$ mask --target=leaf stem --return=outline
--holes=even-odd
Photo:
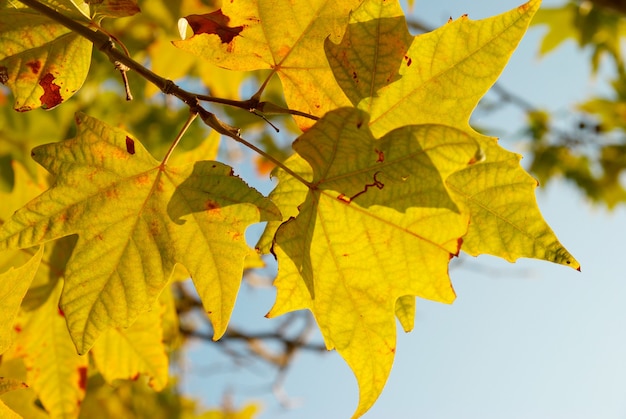
[[[190,113],[188,118],[175,139],[172,144],[171,144],[162,161],[160,167],[163,169],[166,165],[173,151],[178,144],[185,133],[191,124],[195,119],[197,117],[198,113],[190,109]]]

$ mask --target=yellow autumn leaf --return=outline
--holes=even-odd
[[[210,14],[186,16],[187,21],[194,30],[194,36],[186,40],[173,42],[176,46],[199,56],[227,69],[246,71],[261,69],[268,69],[279,75],[289,108],[320,116],[333,109],[350,104],[334,79],[323,49],[324,41],[328,38],[335,40],[341,39],[350,11],[356,9],[362,0],[335,1],[317,0],[245,0],[224,3],[221,9]],[[306,119],[298,119],[300,127],[309,127],[313,121]]]
[[[15,99],[14,108],[21,112],[39,108],[50,109],[69,99],[82,85],[89,70],[92,47],[92,43],[63,26],[47,17],[32,12],[28,9],[5,6],[0,12],[0,25],[3,29],[0,39],[0,83],[7,85],[13,92]],[[57,5],[68,11],[74,11],[75,19],[88,19],[72,4],[65,0]]]
[[[353,105],[371,114],[370,125],[374,136],[378,137],[395,128],[409,124],[439,123],[465,130],[469,129],[469,117],[481,98],[496,81],[525,32],[541,1],[533,0],[508,12],[475,22],[465,16],[450,22],[434,31],[413,37],[409,34],[403,13],[397,1],[369,0],[351,15],[349,24],[341,43],[329,38],[325,44],[328,59],[338,82]]]
[[[63,142],[37,147],[33,152],[34,158],[57,177],[55,185],[21,209],[0,228],[0,248],[25,248],[46,241],[78,233],[79,238],[67,268],[61,306],[66,316],[70,333],[79,353],[86,353],[100,334],[109,327],[129,327],[141,312],[148,311],[167,282],[176,263],[184,264],[192,278],[215,330],[216,340],[224,333],[239,288],[245,257],[253,251],[246,245],[243,232],[250,223],[279,218],[279,212],[273,204],[234,175],[231,168],[218,162],[202,161],[179,167],[170,167],[156,161],[130,134],[83,115],[78,115],[78,136]]]
[[[17,268],[12,268],[5,272],[0,274],[0,306],[3,308],[0,311],[0,354],[4,353],[10,346],[12,342],[13,324],[17,315],[21,303],[36,273],[42,258],[43,250],[43,246],[40,246],[39,250],[23,265]]]
[[[369,132],[366,114],[353,108],[345,108],[329,113],[294,143],[294,149],[312,166],[314,176],[298,215],[278,228],[272,250],[278,259],[279,273],[275,283],[278,291],[276,302],[268,316],[275,316],[306,307],[313,312],[328,348],[336,348],[356,374],[360,390],[360,400],[355,416],[368,410],[381,392],[390,371],[395,351],[395,300],[408,295],[450,303],[455,297],[447,272],[448,261],[460,251],[461,237],[467,232],[468,216],[460,212],[448,194],[444,181],[450,174],[472,163],[477,149],[477,142],[462,131],[439,125],[406,126],[393,131],[377,141]],[[411,308],[404,298],[401,312]]]
[[[468,123],[470,114],[480,98],[495,81],[526,29],[540,2],[533,1],[502,15],[476,22],[463,17],[429,34],[413,37],[408,34],[401,9],[395,2],[367,1],[352,15],[342,43],[325,42],[328,58],[339,83],[354,105],[373,115],[365,122],[375,138],[382,138],[412,124],[442,124],[441,129],[459,128],[474,140],[475,154],[466,156],[465,165],[441,173],[444,191],[454,204],[459,217],[468,221],[459,237],[470,254],[490,253],[511,260],[521,257],[536,257],[578,268],[578,262],[565,250],[541,216],[534,197],[535,181],[519,166],[519,157],[499,147],[494,139],[474,133]],[[279,261],[279,275],[275,284],[278,290],[277,303],[269,314],[274,315],[308,307],[314,314],[329,347],[336,347],[354,371],[360,386],[360,400],[355,416],[365,413],[382,389],[391,365],[395,343],[394,313],[406,331],[412,330],[416,296],[451,302],[453,297],[412,291],[405,294],[393,288],[399,275],[379,274],[395,258],[409,259],[425,252],[414,247],[390,252],[389,243],[351,267],[345,265],[344,255],[352,255],[343,245],[379,240],[390,232],[377,230],[368,222],[365,230],[354,225],[359,216],[345,216],[339,201],[347,202],[348,208],[360,199],[376,193],[379,186],[388,184],[368,171],[355,171],[370,179],[360,178],[361,192],[350,192],[324,184],[335,196],[319,192],[317,183],[307,186],[297,182],[282,170],[278,169],[279,185],[270,195],[284,214],[285,224],[270,223],[259,243],[259,249],[266,250],[277,227],[273,250]],[[360,159],[356,150],[335,163],[346,134],[334,135],[334,146],[325,147],[319,135],[315,141],[315,153],[299,144],[312,143],[312,133],[333,132],[331,126],[343,126],[330,113],[295,142],[294,148],[313,166],[313,173],[328,165],[341,164],[349,171]],[[287,166],[308,180],[312,171],[298,156],[287,161]],[[421,269],[415,283],[440,284],[443,277]],[[430,228],[450,231],[450,224],[431,219]],[[345,291],[354,282],[368,291]],[[462,150],[451,149],[447,154],[449,158]],[[437,137],[445,143],[447,134]],[[428,257],[428,262],[437,264],[436,259]],[[439,267],[448,265],[442,258]],[[313,163],[311,155],[318,153]],[[401,272],[411,272],[406,266]]]

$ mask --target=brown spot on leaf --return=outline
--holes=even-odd
[[[22,328],[20,324],[15,324],[13,327],[13,329],[16,331],[14,332],[20,333],[22,330]]]
[[[60,104],[63,100],[60,94],[60,86],[54,83],[55,78],[52,74],[48,73],[39,81],[39,85],[44,89],[44,94],[39,98],[43,109],[51,109],[56,106]]]
[[[0,66],[0,83],[5,84],[7,83],[9,79],[7,67],[3,66]]]
[[[205,201],[204,206],[204,207],[206,211],[211,211],[218,210],[220,209],[220,205],[216,202],[210,199],[209,199]]]
[[[82,366],[78,368],[79,379],[78,382],[79,389],[80,389],[84,391],[86,390],[87,378],[87,367],[83,366]]]
[[[26,65],[27,66],[30,68],[33,74],[38,74],[41,69],[41,62],[38,60],[34,60],[36,61],[27,62]]]
[[[376,149],[374,150],[377,154],[377,158],[376,162],[384,162],[384,152]]]
[[[244,28],[243,26],[231,27],[227,26],[230,18],[222,13],[221,8],[211,13],[199,15],[196,14],[190,15],[185,18],[196,35],[204,33],[218,35],[223,44],[228,44],[232,42],[235,36],[238,36]]]
[[[139,373],[135,373],[131,378],[130,376],[130,380],[134,381],[138,380],[140,374]]]
[[[128,153],[132,155],[136,154],[135,153],[135,147],[134,140],[127,136],[126,137],[126,148]]]
[[[403,58],[405,58],[407,65],[407,67],[411,66],[412,62],[412,59],[410,57],[406,56]]]
[[[62,307],[58,307],[58,313],[61,317],[65,317],[64,311],[60,308]]]

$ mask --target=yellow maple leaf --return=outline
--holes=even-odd
[[[452,149],[445,155],[449,159],[464,156],[453,170],[440,171],[442,190],[455,206],[440,205],[439,210],[456,208],[452,212],[470,224],[457,229],[458,245],[472,254],[489,253],[511,260],[521,257],[536,257],[578,268],[578,262],[565,250],[541,216],[534,195],[535,182],[520,166],[518,156],[499,147],[495,139],[477,134],[469,126],[469,116],[481,97],[495,81],[524,33],[540,1],[534,0],[507,13],[480,21],[471,21],[465,16],[431,33],[415,37],[409,36],[402,12],[397,2],[367,0],[353,15],[341,43],[327,40],[325,46],[329,61],[339,84],[353,105],[371,115],[360,120],[372,131],[372,138],[383,139],[401,129],[412,131],[426,129],[413,124],[440,124],[448,130],[454,127],[473,140],[475,154]],[[378,206],[395,208],[392,202],[374,200],[373,196],[382,194],[389,183],[383,180],[385,170],[377,176],[359,166],[363,153],[342,154],[346,174],[335,187],[324,180],[321,192],[318,182],[328,176],[323,169],[334,165],[346,135],[335,133],[344,123],[331,111],[298,140],[294,147],[313,168],[296,155],[286,165],[307,180],[314,176],[309,186],[297,182],[281,169],[276,170],[280,183],[270,196],[281,209],[286,221],[280,228],[275,222],[269,224],[259,243],[261,250],[267,250],[276,231],[273,250],[279,259],[279,275],[275,284],[278,290],[277,302],[270,316],[305,307],[313,311],[328,346],[337,348],[354,371],[360,386],[360,401],[354,416],[362,414],[373,404],[383,387],[391,366],[395,344],[394,313],[407,331],[412,328],[416,295],[450,303],[455,294],[442,291],[448,282],[447,262],[442,253],[440,259],[416,245],[402,249],[401,239],[383,240],[390,231],[377,229],[374,222],[366,222],[362,217]],[[450,254],[457,253],[442,243],[452,243],[454,223],[442,222],[435,217],[423,225],[452,234],[446,239],[430,241]],[[352,265],[343,259],[355,253],[343,248],[349,243],[363,254],[378,239],[386,244]],[[431,197],[423,193],[410,209],[422,208]],[[372,199],[367,210],[352,214],[364,199]],[[412,264],[395,273],[389,267],[391,262]],[[449,131],[442,131],[436,141],[443,145],[449,140]],[[300,144],[312,142],[310,135],[316,135],[314,151]],[[418,275],[409,285],[403,282],[411,274]],[[351,191],[346,191],[348,179],[355,182]],[[331,147],[323,141],[324,136],[332,136]],[[415,216],[407,210],[403,223]],[[416,263],[416,254],[425,259]],[[419,284],[430,284],[418,291]]]
[[[377,141],[368,130],[367,114],[353,108],[343,108],[329,113],[294,143],[294,148],[313,168],[313,179],[298,215],[278,228],[272,250],[279,260],[279,274],[275,283],[278,293],[275,305],[268,315],[274,316],[306,307],[313,312],[329,349],[336,348],[354,371],[360,386],[360,400],[356,415],[365,412],[375,401],[383,387],[391,368],[395,351],[395,334],[394,315],[397,299],[409,295],[450,303],[455,297],[447,272],[448,261],[460,251],[461,238],[467,231],[469,216],[460,212],[443,183],[449,175],[471,163],[478,148],[476,141],[462,131],[439,125],[406,126],[393,131]],[[408,310],[405,301],[400,313]]]
[[[289,1],[246,0],[224,3],[222,9],[207,15],[194,15],[186,17],[196,34],[189,39],[173,43],[178,47],[198,55],[224,68],[245,71],[264,69],[272,70],[272,74],[278,74],[282,82],[286,100],[290,108],[318,116],[338,107],[349,105],[346,97],[334,79],[323,49],[324,41],[329,37],[334,40],[341,39],[350,11],[358,7],[362,0],[327,1],[323,0],[293,0]],[[297,118],[302,128],[312,125],[311,120]]]
[[[109,327],[129,327],[140,313],[149,310],[165,285],[176,263],[184,265],[190,273],[214,327],[216,340],[225,330],[239,287],[245,259],[252,251],[245,243],[243,231],[251,223],[279,217],[279,212],[272,203],[233,174],[231,168],[218,162],[204,161],[178,167],[170,167],[156,161],[137,140],[123,130],[112,128],[90,117],[78,115],[78,136],[65,141],[38,147],[33,152],[34,158],[58,178],[54,186],[19,210],[0,229],[0,248],[22,248],[76,233],[79,238],[67,268],[61,303],[73,341],[81,354],[86,353],[100,334]]]

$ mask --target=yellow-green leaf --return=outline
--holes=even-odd
[[[413,37],[409,34],[403,13],[397,1],[369,0],[351,15],[349,25],[341,42],[337,43],[330,37],[326,42],[327,56],[339,84],[353,104],[371,114],[370,124],[375,137],[379,137],[397,127],[413,124],[439,123],[469,130],[469,117],[479,100],[497,79],[526,30],[533,15],[539,7],[541,0],[533,0],[506,13],[475,22],[464,16],[428,33]]]
[[[471,131],[468,123],[470,114],[482,96],[498,77],[540,5],[540,0],[533,0],[504,14],[478,21],[462,17],[430,33],[414,37],[409,36],[402,10],[396,2],[366,1],[351,17],[349,26],[340,44],[326,41],[327,56],[339,83],[354,105],[371,113],[370,127],[376,138],[399,126],[423,123],[440,123]],[[519,165],[519,157],[500,148],[492,137],[478,137],[484,161],[458,174],[451,183],[467,179],[462,185],[447,184],[456,189],[455,198],[460,202],[473,201],[466,206],[472,218],[463,249],[473,255],[488,253],[513,261],[519,257],[534,257],[568,265],[578,269],[580,265],[562,246],[539,212],[534,195],[535,182]],[[497,196],[499,201],[489,200],[488,196]],[[278,203],[284,213],[284,203]],[[519,211],[521,203],[526,210]]]
[[[253,251],[245,244],[244,231],[249,224],[281,217],[273,203],[232,174],[232,168],[217,162],[203,161],[179,167],[171,167],[157,162],[137,140],[123,130],[115,129],[84,115],[77,115],[78,132],[75,138],[33,149],[33,157],[57,177],[53,187],[18,211],[0,230],[0,248],[23,248],[72,234],[80,234],[67,268],[61,306],[66,315],[70,333],[79,353],[86,353],[100,334],[109,327],[129,327],[140,313],[149,310],[166,283],[176,263],[184,264],[192,278],[215,330],[216,340],[224,333],[239,288],[245,257]]]
[[[306,197],[308,189],[304,184],[278,167],[273,170],[272,175],[276,177],[279,182],[276,188],[270,193],[269,197],[280,209],[283,219],[268,222],[264,231],[256,246],[261,252],[266,254],[270,252],[276,231],[284,220],[297,216],[299,211],[298,206],[303,203]],[[312,175],[310,165],[303,159],[299,155],[295,154],[285,161],[285,165],[295,173],[304,177],[305,179],[310,180]]]
[[[320,116],[330,110],[350,104],[334,79],[323,50],[324,40],[329,37],[335,41],[341,39],[350,11],[356,8],[362,0],[329,1],[325,0],[246,0],[233,2],[224,2],[222,9],[207,15],[192,15],[186,17],[195,34],[192,38],[174,43],[177,47],[189,51],[225,68],[233,70],[244,70],[269,69],[278,74],[283,84],[286,99],[290,108]],[[298,122],[303,128],[312,125],[312,120],[302,119]]]
[[[503,149],[493,140],[481,138],[480,143],[485,156],[485,160],[451,175],[446,182],[456,202],[464,206],[464,210],[470,213],[471,220],[468,232],[463,239],[463,250],[474,256],[485,253],[495,255],[510,261],[514,261],[521,257],[537,258],[565,265],[580,270],[580,265],[576,260],[561,244],[540,213],[535,198],[535,190],[538,182],[520,167],[520,156]]]
[[[0,355],[12,344],[13,325],[21,303],[38,269],[43,253],[43,246],[40,246],[39,250],[23,265],[17,268],[12,268],[0,275],[0,306],[3,308],[0,311]]]
[[[7,85],[13,92],[15,99],[14,108],[19,111],[27,111],[37,108],[51,109],[70,98],[82,85],[87,75],[91,59],[92,43],[61,25],[44,16],[31,12],[27,9],[7,9],[0,12],[0,83]]]
[[[460,212],[445,188],[444,181],[448,175],[472,163],[478,144],[467,134],[456,129],[439,125],[408,126],[395,130],[378,140],[370,133],[366,114],[353,108],[345,108],[329,113],[294,143],[294,148],[314,168],[312,184],[297,216],[284,223],[278,230],[273,248],[279,263],[279,274],[275,283],[278,291],[276,303],[268,315],[274,316],[306,307],[313,312],[329,349],[336,348],[354,371],[360,386],[360,399],[356,415],[364,413],[374,402],[382,390],[392,365],[395,348],[395,318],[396,300],[409,295],[450,303],[455,298],[447,271],[449,259],[460,251],[461,238],[467,231],[468,217]]]
[[[115,379],[137,379],[140,374],[144,374],[150,377],[150,385],[157,391],[163,390],[168,380],[168,360],[163,343],[163,332],[161,324],[161,307],[158,301],[152,310],[139,316],[133,325],[128,329],[114,328],[109,329],[102,334],[90,351],[92,355],[97,368],[108,383],[112,384]]]

